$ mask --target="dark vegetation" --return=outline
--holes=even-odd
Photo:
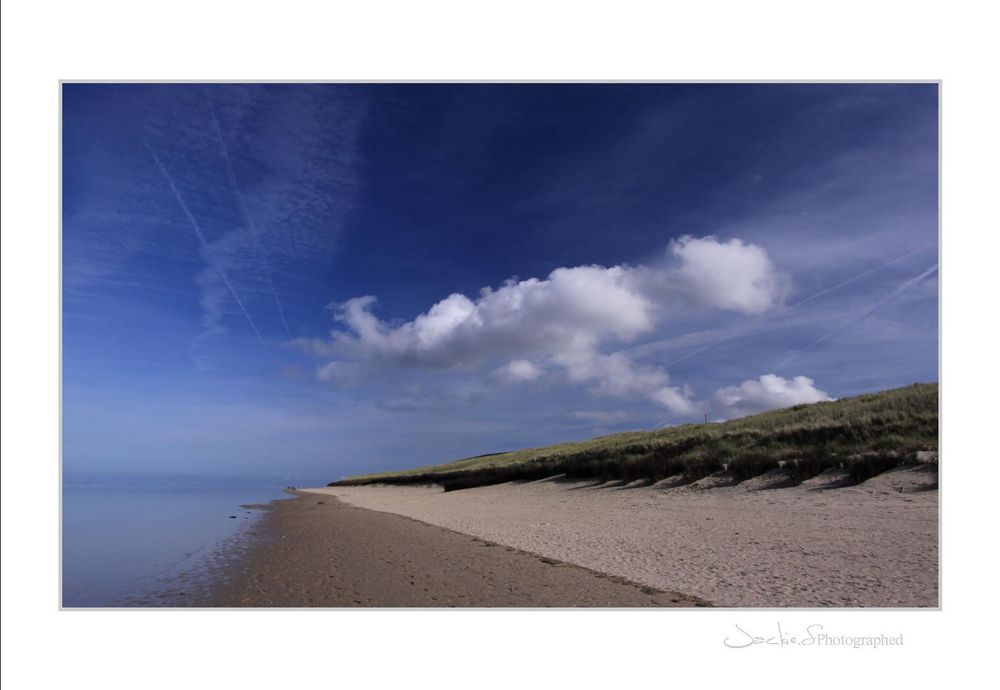
[[[675,477],[678,484],[691,482],[718,472],[727,472],[732,481],[743,481],[782,466],[795,484],[833,467],[845,470],[857,483],[897,466],[915,461],[916,451],[938,449],[938,384],[916,384],[907,387],[830,402],[796,406],[721,423],[691,424],[648,432],[630,432],[574,443],[479,456],[444,464],[402,471],[353,477],[329,484],[336,487],[370,484],[440,484],[446,491],[513,481],[536,480],[563,474],[568,478],[604,481],[655,481]]]

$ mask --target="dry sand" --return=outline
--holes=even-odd
[[[486,607],[570,607],[693,606],[705,604],[695,598],[642,586],[577,566],[537,556],[404,517],[352,507],[330,497],[302,494],[298,498],[271,503],[256,530],[263,539],[218,573],[215,587],[194,597],[168,599],[158,605],[285,607],[420,607],[443,606]]]
[[[782,488],[783,477],[767,476],[734,486],[722,476],[695,486],[628,487],[552,481],[507,484],[452,492],[420,487],[328,487],[308,491],[334,496],[351,505],[405,516],[532,553],[623,578],[664,591],[685,592],[720,606],[745,607],[934,607],[938,605],[938,500],[936,464],[889,471],[860,485],[843,487],[844,478],[831,471],[793,488]]]

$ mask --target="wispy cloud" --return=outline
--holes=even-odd
[[[261,85],[129,85],[114,89],[96,87],[76,90],[97,105],[78,108],[70,125],[87,128],[85,137],[68,136],[67,160],[74,169],[64,203],[65,293],[69,314],[106,313],[111,304],[136,308],[150,295],[187,295],[192,287],[198,292],[192,301],[203,328],[188,351],[197,364],[209,360],[208,350],[221,335],[246,330],[266,347],[300,329],[303,314],[310,318],[326,302],[325,278],[344,222],[353,207],[360,185],[357,139],[367,110],[361,94],[347,89],[327,90],[303,87],[276,94],[281,88]],[[185,242],[179,232],[196,224],[195,242]],[[238,316],[248,327],[227,331],[228,320]],[[155,150],[155,157],[145,155],[144,147]],[[181,202],[182,215],[171,209]]]
[[[205,259],[209,266],[208,270],[217,274],[238,306],[268,356],[273,359],[273,354],[239,295],[233,286],[224,267],[218,263],[212,251],[198,222],[192,214],[187,204],[175,184],[173,179],[153,149],[147,146],[149,152],[175,197],[179,206],[193,229],[201,247]]]
[[[230,180],[239,203],[241,212],[246,219],[255,250],[261,261],[264,276],[273,298],[282,324],[286,333],[290,335],[290,331],[280,299],[274,285],[270,267],[266,253],[261,247],[258,231],[252,215],[247,207],[245,199],[237,178],[230,153],[220,126],[211,98],[206,93],[205,98],[208,104],[215,132],[227,165]]]

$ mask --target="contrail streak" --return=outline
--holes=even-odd
[[[893,265],[929,248],[938,244],[937,239],[935,241],[907,253],[888,262],[857,275],[829,288],[825,289],[787,307],[782,311],[786,311],[812,301],[829,293],[870,275],[889,266]]]
[[[842,288],[874,273],[906,259],[933,246],[937,245],[939,241],[934,241],[862,273],[854,276],[838,284],[822,290],[793,304],[787,306],[754,322],[747,327],[734,334],[710,343],[682,356],[668,362],[662,366],[668,367],[695,356],[712,348],[743,336],[751,332],[762,323],[800,306],[813,301],[825,295]]]
[[[190,223],[206,256],[210,256],[210,249],[200,226],[187,205],[169,173],[153,149],[146,144],[146,147],[172,191],[184,214]],[[217,269],[223,281],[268,355],[273,360],[273,355],[245,306],[230,281],[224,269],[220,265]]]
[[[899,286],[888,295],[884,297],[868,310],[798,350],[784,360],[773,369],[775,373],[799,357],[801,354],[873,314],[891,301],[910,289],[938,270],[939,264],[935,264],[917,276],[906,281]]]
[[[202,93],[208,103],[217,138],[220,144],[227,163],[230,179],[237,196],[242,213],[248,222],[255,249],[262,262],[268,285],[272,294],[282,323],[286,332],[290,337],[290,331],[281,302],[274,285],[270,266],[259,240],[259,235],[253,217],[250,213],[240,186],[237,179],[229,150],[222,133],[213,103],[206,93]]]

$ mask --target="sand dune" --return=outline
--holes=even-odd
[[[776,473],[735,485],[721,475],[698,485],[614,486],[561,480],[506,484],[450,492],[425,487],[331,487],[309,490],[332,495],[351,505],[406,516],[502,544],[624,578],[662,590],[686,592],[721,606],[811,607],[815,606],[930,607],[938,606],[938,514],[937,465],[909,467],[887,472],[857,486],[842,486],[843,478],[832,471],[795,487],[780,488],[785,478]]]

